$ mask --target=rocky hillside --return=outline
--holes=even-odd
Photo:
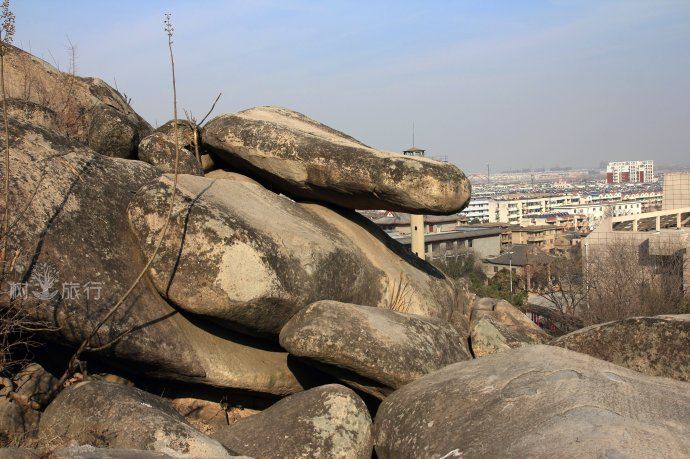
[[[8,357],[25,359],[25,365],[4,368],[0,405],[0,457],[9,457],[339,457],[346,458],[552,456],[603,457],[690,456],[690,316],[650,318],[598,326],[553,339],[508,302],[472,297],[436,268],[409,253],[354,209],[385,209],[423,214],[451,214],[464,208],[472,190],[463,172],[452,164],[376,150],[343,133],[286,108],[260,107],[216,117],[201,127],[175,119],[153,131],[118,92],[99,79],[68,75],[19,49],[8,54],[10,154],[10,230],[0,306],[33,326],[33,348],[17,347]],[[5,340],[21,340],[25,335],[5,332]]]

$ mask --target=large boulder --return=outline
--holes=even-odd
[[[392,250],[380,238],[389,238],[369,230],[339,214],[320,207],[304,206],[274,193],[251,181],[228,178],[216,179],[184,175],[179,177],[174,215],[170,228],[170,237],[166,238],[150,271],[155,286],[162,295],[184,310],[210,317],[225,326],[256,334],[276,336],[292,315],[312,302],[324,299],[391,308],[402,308],[406,311],[445,318],[451,313],[452,291],[449,281],[439,272],[423,261],[412,261],[410,255],[400,256],[401,249]],[[167,203],[173,177],[164,176],[141,189],[129,206],[129,218],[143,252],[148,256],[153,253],[168,210]]]
[[[62,72],[44,61],[18,48],[8,46],[5,58],[5,85],[8,97],[44,106],[56,115],[56,123],[61,133],[90,146],[105,155],[130,158],[136,156],[136,149],[139,139],[151,131],[151,126],[138,115],[120,93],[100,79],[79,77],[67,72]]]
[[[114,448],[99,448],[89,445],[83,445],[79,446],[71,446],[55,449],[50,454],[50,459],[154,459],[180,457],[186,455],[178,454],[172,455],[157,451]]]
[[[339,131],[333,129],[292,110],[276,107],[257,107],[234,114],[223,114],[208,122],[203,129],[203,141],[210,151],[234,168],[271,186],[278,191],[297,198],[329,202],[349,209],[385,209],[422,214],[449,214],[462,210],[469,200],[471,188],[470,183],[461,170],[451,164],[422,157],[415,157],[376,150]]]
[[[690,314],[683,315],[664,315],[652,317],[636,317],[590,326],[560,337],[551,344],[586,354],[650,375],[667,377],[683,381],[690,382]]]
[[[260,413],[240,420],[215,433],[213,437],[234,453],[260,458],[344,458],[363,459],[371,457],[372,445],[371,419],[364,403],[353,391],[345,387],[333,384],[319,387],[287,397]]]
[[[38,364],[33,363],[28,365],[16,374],[7,386],[0,389],[0,445],[19,445],[30,444],[37,436],[41,412],[32,408],[30,403],[48,392],[57,380],[53,375]]]
[[[443,320],[401,313],[386,309],[329,301],[320,301],[310,305],[293,316],[280,333],[280,343],[290,354],[326,365],[324,368],[327,372],[330,366],[349,371],[390,388],[396,389],[426,374],[453,363],[472,358],[464,340],[451,324]]]
[[[32,318],[45,321],[51,330],[47,337],[68,346],[77,346],[86,338],[142,271],[146,262],[129,227],[126,210],[129,202],[139,188],[157,177],[156,169],[146,163],[102,156],[55,133],[12,119],[10,123],[11,137],[11,231],[9,241],[14,270],[8,275],[8,281],[19,287],[21,306]],[[95,355],[134,372],[164,378],[283,395],[302,390],[303,385],[294,373],[300,369],[295,364],[288,365],[287,354],[276,345],[242,336],[203,320],[182,314],[160,297],[146,275],[137,285],[124,303],[105,324],[91,343],[95,348],[114,343]],[[4,198],[0,202],[0,214],[4,213]],[[168,237],[177,238],[180,234],[171,231]],[[4,181],[4,168],[0,168],[0,179]],[[2,291],[8,291],[11,287],[3,284]],[[2,295],[0,305],[8,300]]]
[[[58,120],[57,115],[54,111],[47,107],[27,100],[9,98],[6,100],[8,116],[22,121],[31,124],[43,127],[47,129],[54,130],[58,130]],[[2,114],[2,104],[0,104],[0,114]]]
[[[177,126],[177,142],[179,155],[178,174],[205,175],[199,160],[195,156],[195,150],[194,143],[197,142],[197,146],[200,147],[199,129],[191,122],[179,120],[171,120],[143,139],[139,144],[138,153],[139,159],[151,164],[163,173],[174,173],[176,154],[175,126]]]
[[[690,384],[663,378],[650,377],[585,355],[551,346],[539,345],[508,351],[472,361],[454,364],[417,380],[393,393],[380,405],[375,421],[375,438],[376,452],[380,458],[410,457],[685,457],[690,455]]]
[[[529,345],[546,343],[551,338],[535,324],[522,312],[504,300],[497,300],[489,298],[481,298],[475,302],[471,316],[471,329],[470,338],[472,351],[475,357],[480,357],[512,348]]]
[[[76,384],[62,391],[46,409],[40,421],[39,439],[42,444],[53,448],[66,446],[73,442],[101,447],[160,451],[164,453],[183,454],[195,457],[229,457],[227,450],[218,442],[197,431],[163,399],[138,389],[105,382],[89,381]]]

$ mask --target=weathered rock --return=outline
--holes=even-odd
[[[9,98],[6,102],[7,104],[8,116],[20,120],[24,122],[43,127],[47,129],[54,130],[58,129],[57,115],[54,111],[47,107],[30,101],[19,99],[13,99]],[[0,115],[2,112],[2,104],[0,104]]]
[[[213,158],[210,154],[202,154],[200,159],[200,163],[204,173],[208,173],[214,170],[218,169],[219,166],[218,166]]]
[[[89,445],[84,445],[80,446],[72,446],[63,448],[59,448],[53,451],[50,455],[50,459],[150,459],[165,458],[180,457],[180,455],[171,455],[156,451],[148,451],[131,449],[111,448],[99,448]]]
[[[372,448],[371,419],[364,403],[353,391],[343,386],[333,384],[319,387],[287,397],[260,413],[240,420],[216,433],[212,436],[230,450],[236,453],[261,458],[310,458],[314,457],[343,458],[371,458]]]
[[[471,185],[461,170],[450,164],[421,157],[415,157],[380,151],[367,146],[351,137],[291,110],[277,107],[257,107],[234,114],[221,115],[208,122],[203,129],[203,142],[210,150],[233,168],[271,186],[276,190],[297,198],[329,202],[349,209],[383,209],[426,214],[449,214],[462,210],[469,200]]]
[[[375,419],[375,438],[376,452],[380,458],[407,457],[684,457],[690,454],[690,384],[641,374],[585,355],[550,346],[539,345],[521,349],[515,349],[484,358],[452,365],[417,380],[393,393],[380,406]]]
[[[185,175],[179,177],[174,217],[167,237],[151,270],[151,277],[159,292],[182,309],[213,318],[224,326],[254,333],[275,336],[294,313],[315,301],[326,299],[375,306],[389,306],[394,298],[396,307],[417,313],[445,318],[451,313],[452,291],[449,281],[439,272],[420,260],[415,262],[408,253],[401,257],[402,247],[390,249],[395,242],[386,236],[321,206],[304,206],[243,179],[212,179]],[[130,204],[129,213],[131,225],[146,256],[152,253],[164,222],[172,179],[167,175],[142,188]]]
[[[252,409],[231,407],[225,406],[221,403],[195,398],[185,397],[170,400],[171,405],[179,413],[193,426],[202,433],[209,435],[223,428],[241,418],[252,415],[258,412]]]
[[[320,301],[310,305],[293,316],[280,332],[280,344],[293,355],[350,371],[394,389],[402,386],[426,374],[453,363],[471,358],[464,340],[450,324],[444,320],[401,313],[386,309],[329,301]]]
[[[198,137],[198,131],[192,123],[180,120],[176,123],[171,120],[140,141],[138,152],[138,156],[140,160],[150,163],[163,173],[174,173],[176,153],[175,146],[175,124],[177,125],[179,154],[178,174],[203,175],[204,172],[201,165],[195,156],[194,143],[195,131]]]
[[[496,300],[492,298],[482,298],[476,300],[472,309],[470,327],[471,331],[470,335],[472,352],[476,358],[513,348],[528,345],[545,343],[550,340],[549,336],[535,324],[523,313],[505,300]]]
[[[8,52],[5,58],[5,83],[8,96],[43,106],[56,114],[57,125],[61,133],[96,148],[99,153],[110,156],[135,157],[137,141],[151,130],[150,125],[137,115],[122,95],[103,81],[96,78],[84,78],[60,71],[39,58],[17,48],[8,46]]]
[[[21,370],[12,380],[13,387],[4,387],[0,393],[0,445],[25,445],[36,438],[41,412],[30,408],[27,404],[49,391],[52,385],[57,379],[38,364],[33,363]],[[12,390],[18,398],[22,398],[23,404],[7,397]]]
[[[552,345],[559,346],[617,364],[648,375],[669,377],[677,380],[690,382],[690,314],[683,315],[666,315],[651,317],[637,317],[590,326],[563,336],[553,341]]]
[[[10,253],[16,254],[14,270],[7,281],[28,283],[22,306],[32,317],[44,320],[55,330],[47,337],[67,345],[78,346],[133,282],[145,265],[145,261],[127,221],[127,205],[138,189],[157,176],[155,169],[146,163],[105,157],[49,131],[13,120],[10,124],[12,150],[10,200],[12,221],[16,221],[9,239]],[[126,333],[124,337],[96,356],[150,376],[284,395],[300,390],[304,387],[293,372],[300,370],[295,364],[288,367],[287,354],[277,346],[234,333],[197,318],[185,316],[162,299],[145,276],[125,302],[99,332],[91,345],[101,346]],[[4,198],[0,202],[0,211],[4,213]],[[4,168],[0,168],[0,179],[4,180]],[[8,297],[2,295],[0,304]]]
[[[261,185],[259,183],[252,179],[248,177],[241,174],[221,169],[216,169],[205,174],[205,177],[211,179],[221,179],[238,181],[257,184],[257,185]]]
[[[42,443],[54,447],[65,447],[71,442],[102,447],[159,451],[165,453],[178,455],[182,454],[200,457],[229,457],[227,451],[221,444],[197,431],[163,399],[138,389],[105,382],[89,381],[71,386],[61,392],[46,409],[40,421],[39,438]]]
[[[0,450],[0,459],[37,459],[42,456],[36,451],[32,449],[27,448],[9,447],[2,447]]]

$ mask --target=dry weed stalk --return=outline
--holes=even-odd
[[[80,358],[83,352],[92,351],[100,351],[112,345],[129,332],[124,332],[108,343],[95,348],[91,347],[91,340],[96,336],[103,325],[109,320],[128,298],[145,275],[156,257],[168,232],[173,213],[178,181],[178,170],[180,153],[179,142],[179,132],[176,122],[174,126],[175,148],[175,155],[174,176],[166,218],[157,243],[152,254],[131,285],[125,292],[111,307],[106,314],[96,325],[88,336],[82,342],[70,359],[67,368],[63,374],[53,386],[45,398],[41,401],[41,405],[45,406],[61,391],[65,384],[75,373],[81,365]],[[164,17],[164,30],[168,37],[168,46],[172,77],[173,114],[176,121],[178,116],[175,68],[173,49],[173,34],[174,30],[171,20],[171,15],[167,12]]]
[[[0,30],[0,94],[2,98],[4,131],[5,137],[4,141],[5,153],[5,173],[4,188],[5,206],[3,219],[2,246],[0,253],[0,280],[4,279],[5,271],[5,263],[8,246],[9,232],[9,210],[10,202],[9,197],[10,189],[10,158],[9,129],[7,109],[7,100],[5,86],[5,56],[9,46],[12,42],[15,31],[15,17],[9,7],[9,0],[3,0],[0,10],[1,29]]]
[[[393,282],[387,302],[387,308],[398,312],[407,313],[411,306],[411,301],[410,296],[412,293],[407,282],[404,277],[403,273],[401,272],[397,280]]]

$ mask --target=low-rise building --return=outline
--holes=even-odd
[[[517,244],[508,247],[504,252],[497,256],[493,257],[488,257],[482,260],[482,267],[487,277],[491,278],[504,269],[508,270],[519,280],[525,283],[520,286],[528,291],[531,291],[532,278],[534,274],[552,261],[553,257],[545,253],[533,245],[521,244]]]
[[[410,224],[410,214],[388,211],[384,216],[374,219],[373,222],[380,226],[385,232],[401,235],[409,235],[411,231]],[[461,219],[459,215],[456,214],[448,216],[424,215],[424,230],[425,234],[430,233],[435,233],[452,231],[456,229],[460,226]]]
[[[564,233],[564,228],[550,225],[541,225],[539,226],[512,227],[503,232],[502,239],[502,246],[503,250],[507,250],[509,246],[522,245],[535,247],[545,252],[553,252],[557,236]]]
[[[621,201],[617,202],[606,202],[564,206],[554,208],[554,211],[561,212],[566,212],[574,215],[577,214],[586,215],[590,230],[594,229],[603,218],[610,216],[634,215],[642,213],[642,206],[640,202],[634,201]]]
[[[563,228],[566,231],[576,231],[580,232],[589,228],[589,224],[587,216],[583,214],[573,214],[566,212],[550,212],[552,213],[535,214],[531,214],[524,217],[521,222],[521,226],[555,226]]]
[[[434,260],[459,256],[465,254],[471,250],[480,258],[495,256],[499,254],[501,249],[501,235],[505,229],[501,227],[490,228],[474,227],[467,226],[454,231],[435,233],[425,235],[424,241],[425,247],[425,255],[428,260]],[[397,235],[392,237],[405,246],[411,248],[411,239],[409,235]]]

